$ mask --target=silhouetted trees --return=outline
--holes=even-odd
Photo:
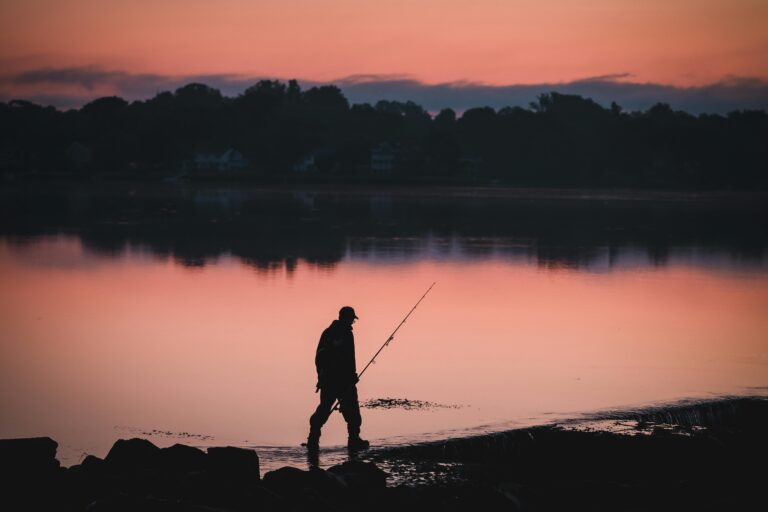
[[[78,109],[64,112],[18,100],[0,104],[0,170],[15,172],[31,171],[95,173],[126,172],[149,176],[182,170],[201,153],[216,154],[232,148],[244,155],[253,174],[267,176],[292,175],[299,160],[311,163],[301,168],[320,174],[371,176],[371,149],[386,143],[393,153],[393,168],[384,174],[392,178],[429,178],[483,183],[491,180],[518,186],[616,186],[620,187],[765,188],[768,183],[768,115],[763,111],[738,111],[725,115],[690,115],[660,103],[644,112],[627,112],[613,102],[608,109],[587,98],[554,92],[540,95],[530,108],[508,107],[497,110],[487,107],[472,108],[459,115],[447,108],[433,116],[414,102],[383,101],[352,106],[336,86],[314,87],[303,92],[297,82],[261,80],[233,99],[206,85],[194,83],[144,101],[127,102],[117,97],[100,98]]]

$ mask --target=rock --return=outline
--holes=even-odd
[[[145,512],[232,512],[231,509],[223,509],[189,503],[173,499],[169,499],[152,496],[138,496],[126,494],[119,495],[102,496],[89,503],[85,508],[81,509],[90,512],[134,512],[138,511]]]
[[[328,468],[328,472],[336,476],[348,487],[354,489],[368,490],[373,489],[382,489],[386,487],[387,473],[378,468],[374,463],[358,461],[348,461],[338,465]]]
[[[296,492],[302,488],[307,487],[310,483],[310,478],[309,471],[305,471],[294,467],[284,467],[265,473],[262,484],[280,495],[287,495],[293,492]]]
[[[56,458],[57,442],[47,437],[34,438],[4,439],[0,441],[0,463],[5,471],[9,471],[16,474],[21,473],[55,472],[61,466]]]
[[[319,468],[311,468],[308,472],[294,467],[283,467],[265,474],[263,480],[263,486],[281,497],[295,503],[311,503],[319,501],[329,503],[338,499],[343,488],[343,484],[329,473]]]
[[[61,475],[63,470],[55,457],[58,444],[50,438],[0,439],[0,495],[3,510],[51,510],[56,506],[61,493]]]
[[[146,439],[134,438],[126,440],[122,439],[115,442],[104,460],[110,469],[121,471],[142,468],[142,469],[159,467],[162,450]]]
[[[197,448],[181,444],[176,444],[170,447],[161,449],[161,462],[164,469],[174,472],[182,472],[201,471],[206,469],[208,465],[208,457],[205,452]]]
[[[97,471],[103,468],[104,460],[100,458],[93,455],[87,455],[81,463],[80,467],[86,470],[90,470]]]
[[[242,481],[259,480],[260,476],[259,459],[257,453],[253,450],[234,447],[212,447],[207,449],[208,459],[208,468],[214,473]]]

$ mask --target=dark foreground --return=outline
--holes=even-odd
[[[62,469],[55,457],[57,444],[49,438],[2,440],[0,444],[3,510],[175,511],[316,510],[532,510],[762,510],[768,453],[768,400],[761,398],[738,398],[605,416],[601,422],[560,424],[370,452],[327,470],[284,468],[261,475],[256,451],[230,447],[201,450],[181,444],[161,449],[142,439],[118,440],[103,460],[89,455],[80,465]]]

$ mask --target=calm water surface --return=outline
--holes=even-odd
[[[416,216],[408,205],[425,204],[425,198],[363,194],[350,203],[315,193],[257,194],[188,191],[152,208],[171,209],[162,215],[128,200],[116,210],[101,205],[97,216],[90,209],[99,195],[70,198],[43,217],[19,206],[0,241],[0,437],[48,435],[60,442],[59,459],[66,465],[77,463],[87,452],[103,456],[117,437],[143,436],[163,446],[180,441],[201,446],[228,444],[259,447],[267,469],[295,459],[316,401],[313,359],[318,336],[343,305],[353,305],[361,318],[355,325],[358,367],[362,367],[431,282],[438,284],[360,383],[361,400],[388,397],[429,401],[457,407],[422,410],[363,410],[363,435],[385,445],[533,424],[595,410],[644,405],[683,398],[764,393],[768,382],[768,266],[765,262],[763,216],[741,236],[733,230],[700,231],[701,211],[688,223],[672,220],[670,229],[602,212],[542,210],[558,212],[550,224],[538,225],[522,210],[483,213],[487,200],[450,199],[435,205],[435,217]],[[249,208],[249,198],[297,207],[295,224],[285,209],[276,228]],[[344,421],[335,414],[324,430],[324,447],[345,442]],[[473,212],[476,225],[451,220],[462,229],[446,228],[441,210]],[[399,229],[406,221],[419,229]],[[507,232],[498,225],[517,225]]]

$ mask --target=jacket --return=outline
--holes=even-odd
[[[347,326],[343,324],[338,320],[334,320],[329,327],[323,331],[318,344],[315,359],[315,363],[318,375],[318,387],[323,387],[329,385],[347,384],[354,383],[356,376],[356,368],[354,338],[351,325]]]

